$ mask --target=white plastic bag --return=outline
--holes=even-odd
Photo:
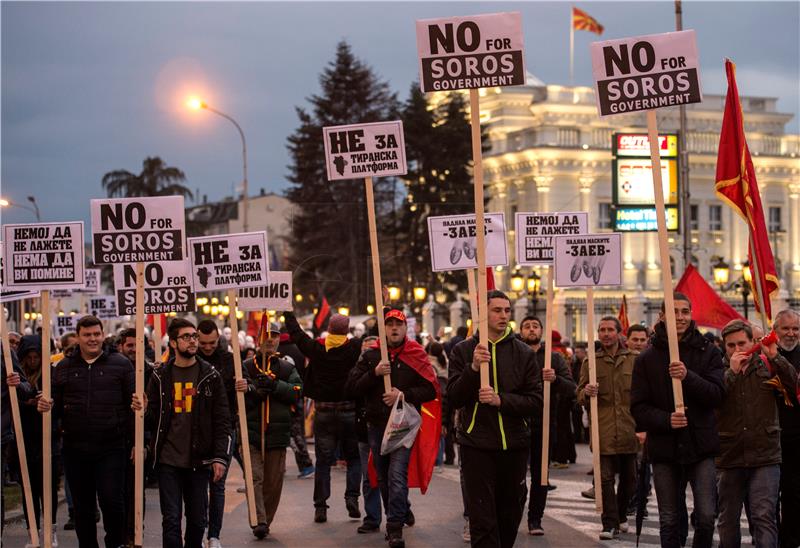
[[[402,447],[411,448],[421,425],[421,417],[419,413],[413,405],[405,403],[403,394],[400,393],[393,406],[383,436],[381,447],[381,455],[386,455]]]

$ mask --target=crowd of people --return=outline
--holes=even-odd
[[[213,321],[172,320],[167,328],[168,352],[162,357],[146,349],[144,394],[135,393],[136,330],[126,329],[108,338],[99,319],[86,315],[77,322],[76,331],[61,338],[53,359],[51,400],[41,397],[41,335],[10,336],[14,375],[2,370],[2,440],[4,463],[16,459],[7,390],[12,385],[18,392],[35,516],[26,515],[28,529],[42,530],[42,413],[53,414],[53,532],[62,470],[69,511],[65,529],[74,529],[81,547],[98,546],[97,525],[102,516],[105,547],[131,546],[134,540],[133,432],[135,412],[145,411],[145,482],[158,485],[163,547],[221,547],[227,476],[233,460],[243,465],[237,401],[243,397],[257,521],[251,532],[258,540],[267,537],[280,503],[289,446],[293,450],[300,478],[314,478],[308,521],[325,524],[332,493],[331,468],[342,462],[347,472],[342,499],[349,518],[361,520],[354,534],[376,534],[385,519],[385,540],[391,548],[404,547],[403,529],[416,523],[408,488],[428,484],[417,475],[419,450],[401,445],[388,452],[382,447],[390,415],[398,400],[419,410],[435,401],[441,407],[441,441],[436,461],[460,466],[465,541],[480,547],[513,546],[527,504],[527,532],[542,537],[549,485],[541,485],[542,432],[549,429],[551,468],[564,468],[577,461],[576,443],[589,441],[587,411],[593,398],[597,401],[600,477],[593,478],[603,497],[597,537],[610,541],[631,530],[628,517],[646,498],[651,480],[656,495],[661,546],[685,546],[691,524],[693,547],[711,547],[715,529],[724,548],[741,545],[740,516],[744,508],[756,547],[800,547],[800,407],[798,385],[800,366],[800,312],[785,309],[776,315],[772,334],[744,321],[731,321],[718,336],[701,334],[692,318],[692,304],[684,294],[674,294],[680,360],[671,361],[663,310],[654,326],[632,325],[625,332],[616,316],[602,316],[593,335],[596,382],[591,382],[587,344],[563,344],[559,335],[543,341],[544,323],[534,315],[523,318],[516,333],[508,297],[495,289],[487,297],[488,345],[462,327],[451,338],[433,336],[424,341],[411,334],[403,309],[385,308],[386,341],[369,330],[354,337],[348,316],[333,314],[322,337],[310,336],[291,312],[284,313],[284,323],[264,322],[254,349],[243,355],[242,376],[237,378],[228,337]],[[314,463],[306,447],[307,400],[313,401]],[[550,383],[550,424],[543,424],[543,383]],[[685,407],[676,409],[672,385],[680,381]],[[489,386],[481,386],[481,364],[488,364]],[[692,489],[692,502],[687,509],[687,485]],[[582,493],[593,499],[594,487]]]

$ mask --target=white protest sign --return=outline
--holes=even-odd
[[[402,121],[393,121],[328,127],[323,128],[324,145],[328,180],[334,180],[386,176],[399,176],[407,173],[404,138]]]
[[[21,300],[28,298],[36,298],[40,296],[40,292],[31,290],[14,290],[16,291],[7,290],[4,281],[4,269],[3,242],[0,241],[0,288],[0,303],[3,303]]]
[[[477,267],[476,219],[474,214],[428,217],[428,228],[433,272],[471,269]],[[508,265],[508,259],[505,217],[504,213],[486,213],[485,220],[486,266]]]
[[[80,288],[84,286],[84,262],[83,221],[75,222],[24,224],[11,224],[3,226],[3,236],[5,265],[8,271],[5,281],[5,288],[12,289],[47,290]]]
[[[582,287],[615,286],[622,285],[622,238],[620,233],[606,233],[602,234],[587,234],[576,236],[554,236],[555,262],[555,286],[560,287]]]
[[[100,269],[85,269],[85,285],[83,289],[74,290],[78,293],[93,294],[99,293],[100,288],[101,276]]]
[[[94,263],[98,265],[125,263],[178,261],[184,258],[183,244],[185,232],[184,200],[182,196],[169,196],[116,199],[91,199],[91,211]]]
[[[420,86],[423,92],[443,91],[489,87],[525,85],[525,73],[523,50],[522,18],[520,12],[507,12],[472,16],[417,20],[416,29],[420,76]]]
[[[591,43],[591,53],[598,108],[601,116],[702,102],[702,96],[699,73],[699,59],[696,44],[696,36],[693,30],[682,31],[597,42]]]
[[[113,319],[118,318],[116,300],[115,296],[100,295],[89,298],[88,303],[88,313],[102,320]]]
[[[269,274],[269,282],[266,286],[242,288],[238,291],[238,308],[242,310],[265,310],[288,311],[293,309],[292,288],[292,271],[271,271]]]
[[[263,231],[192,238],[188,239],[192,270],[193,286],[196,292],[203,292],[227,289],[234,289],[263,286],[269,284],[267,233]]]
[[[175,261],[160,263],[149,263],[145,265],[144,274],[144,314],[162,314],[172,312],[184,313],[196,310],[195,296],[191,286],[191,265],[187,259],[182,261]],[[116,297],[118,315],[136,315],[136,270],[135,265],[124,265],[118,264],[113,266],[114,272],[114,293]]]
[[[553,246],[552,237],[560,235],[579,235],[588,233],[588,212],[531,213],[517,212],[515,218],[516,255],[518,264],[523,266],[542,265],[549,265],[553,263]]]
[[[81,316],[77,315],[65,315],[61,316],[57,316],[53,319],[55,336],[59,338],[68,333],[76,331],[76,325]]]

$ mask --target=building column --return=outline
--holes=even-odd
[[[422,308],[422,329],[432,336],[436,336],[435,311],[437,304],[434,299],[433,295],[429,295],[427,301]]]
[[[581,175],[578,179],[579,184],[580,204],[580,211],[589,212],[590,204],[590,197],[592,186],[595,181],[595,177],[588,175]]]
[[[548,175],[539,175],[534,177],[538,196],[538,205],[537,212],[545,212],[550,211],[549,206],[549,194],[553,177]]]
[[[790,290],[794,292],[800,289],[800,182],[795,182],[788,185],[789,192],[788,209],[789,215],[787,220],[788,248],[787,258],[790,263],[790,275],[788,276],[788,285]]]

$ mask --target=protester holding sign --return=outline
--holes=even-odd
[[[714,410],[721,405],[725,391],[721,354],[698,330],[692,318],[692,305],[685,295],[676,292],[673,297],[680,356],[680,361],[670,362],[663,304],[659,322],[655,324],[652,345],[636,358],[631,385],[631,411],[636,423],[637,431],[646,432],[648,461],[652,463],[653,477],[658,502],[661,545],[667,548],[678,548],[680,544],[680,515],[685,499],[686,484],[691,482],[694,504],[694,547],[711,547],[716,509],[716,473],[714,458],[720,451],[719,437]],[[682,381],[686,405],[685,412],[676,412],[673,398],[672,378]]]
[[[528,421],[541,422],[542,406],[542,376],[533,351],[523,342],[515,337],[509,324],[511,309],[509,298],[500,291],[492,290],[488,295],[488,338],[490,349],[478,344],[479,339],[476,335],[458,344],[451,353],[448,387],[448,400],[453,407],[461,410],[457,434],[461,452],[462,467],[468,507],[471,542],[473,546],[494,546],[511,547],[514,543],[523,511],[526,492],[525,482],[531,435]],[[480,388],[480,365],[488,361],[491,387]]]

